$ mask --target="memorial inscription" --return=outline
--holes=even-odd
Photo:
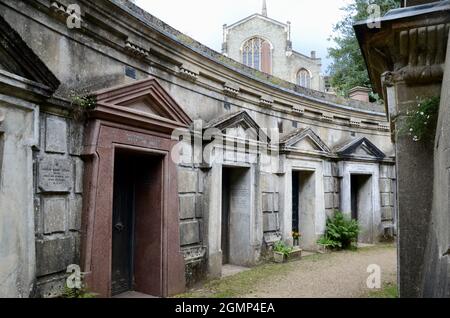
[[[61,160],[51,159],[49,160],[43,160],[39,162],[38,177],[39,183],[38,187],[40,192],[48,192],[64,193],[72,191],[73,172],[72,161],[65,159]]]

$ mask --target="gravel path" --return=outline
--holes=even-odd
[[[396,273],[397,269],[396,250],[393,246],[382,246],[362,249],[357,252],[347,252],[335,253],[328,255],[308,256],[299,261],[289,265],[293,265],[292,270],[281,277],[272,278],[260,283],[254,288],[252,293],[244,296],[254,298],[346,298],[363,297],[367,296],[370,291],[366,285],[366,281],[369,275],[367,272],[367,267],[372,264],[376,264],[380,266],[382,271],[382,283],[396,283]]]

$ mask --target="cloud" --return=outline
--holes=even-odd
[[[182,32],[213,49],[220,52],[222,43],[222,24],[231,24],[256,12],[260,13],[262,9],[262,0],[149,0],[137,0],[136,3],[151,14],[155,16]],[[327,40],[332,33],[332,26],[342,18],[343,13],[340,9],[351,0],[267,0],[268,10],[268,16],[282,22],[290,21],[292,25],[292,39],[294,49],[307,55],[313,50],[317,51],[318,56],[322,58],[323,64],[322,72],[325,72],[331,61],[327,57],[327,48],[333,45]]]

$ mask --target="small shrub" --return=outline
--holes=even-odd
[[[286,245],[283,241],[278,241],[274,246],[274,252],[277,252],[282,254],[287,257],[289,257],[290,253],[294,250],[293,248]]]
[[[333,217],[328,219],[326,225],[326,230],[325,234],[317,243],[327,248],[338,249],[348,249],[352,247],[357,241],[360,230],[357,220],[352,220],[346,217],[340,212],[337,211]]]

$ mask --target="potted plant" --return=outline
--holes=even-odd
[[[294,249],[290,247],[285,244],[284,242],[280,241],[276,243],[273,250],[274,252],[274,261],[277,263],[284,263],[288,261],[290,254],[293,250]]]
[[[293,244],[294,246],[298,246],[300,245],[300,241],[299,241],[301,237],[301,234],[297,231],[294,230],[292,233],[293,240]]]

